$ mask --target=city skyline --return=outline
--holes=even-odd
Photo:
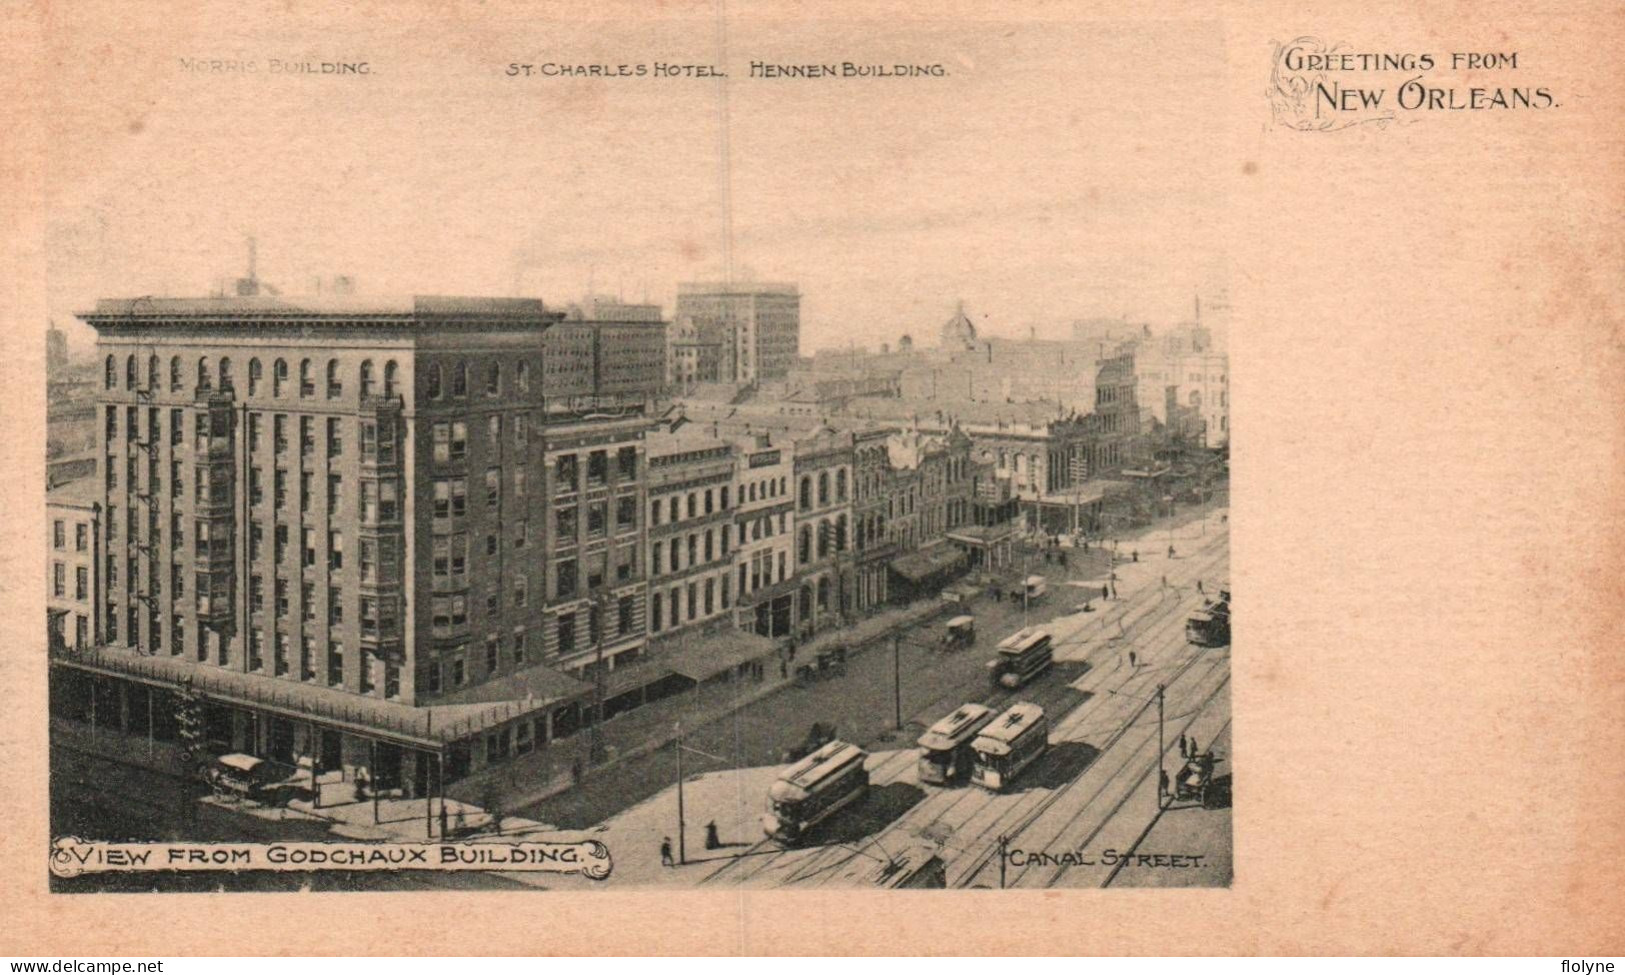
[[[852,26],[852,61],[945,61],[947,77],[864,81],[878,97],[852,100],[841,87],[745,79],[749,59],[795,62],[797,40],[761,24],[739,25],[720,55],[709,30],[563,26],[548,45],[556,60],[604,61],[614,51],[661,49],[673,60],[716,61],[735,68],[729,81],[687,80],[656,88],[602,79],[510,80],[490,60],[392,36],[387,49],[437,67],[433,74],[381,70],[360,83],[280,85],[262,77],[163,87],[163,96],[134,114],[110,95],[60,107],[66,132],[47,250],[50,316],[63,328],[98,297],[207,294],[216,279],[243,273],[245,235],[258,237],[260,277],[294,293],[316,275],[353,275],[359,294],[524,294],[560,307],[596,290],[673,307],[677,283],[726,277],[795,281],[804,295],[802,352],[930,334],[962,299],[979,326],[1006,337],[1061,337],[1073,319],[1127,316],[1162,326],[1189,319],[1193,296],[1218,294],[1228,283],[1221,228],[1226,179],[1210,165],[1223,104],[1220,56],[1187,58],[1176,73],[1135,56],[1150,42],[1194,52],[1211,49],[1211,26],[1035,26],[922,32],[901,45]],[[1158,121],[1152,127],[1088,91],[1129,91]],[[254,46],[229,37],[211,43],[224,54]],[[237,125],[246,97],[255,105],[253,125]],[[813,112],[823,124],[810,130],[789,120]],[[336,39],[368,48],[376,37]]]

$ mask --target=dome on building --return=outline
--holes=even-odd
[[[971,349],[976,347],[978,343],[977,333],[974,325],[964,313],[962,301],[957,306],[955,315],[941,327],[941,346],[946,349]]]

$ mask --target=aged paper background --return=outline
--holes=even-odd
[[[718,10],[713,4],[633,3],[63,4],[9,4],[4,20],[4,331],[6,559],[1,883],[7,903],[0,952],[38,954],[998,952],[1619,954],[1624,951],[1625,725],[1622,361],[1622,12],[1619,4],[1217,4],[1200,11],[1177,4],[730,4],[725,14],[732,62],[769,38],[834,59],[929,60],[1004,74],[1036,114],[1081,126],[1076,157],[1023,158],[1064,222],[1093,165],[1132,182],[1134,169],[1089,158],[1088,126],[1108,116],[1143,127],[1146,170],[1169,158],[1204,158],[1222,236],[1228,254],[1234,403],[1233,578],[1240,615],[1235,641],[1236,875],[1232,890],[1064,892],[375,895],[48,896],[43,631],[39,628],[43,341],[50,290],[42,262],[49,215],[143,183],[120,159],[148,126],[176,126],[189,104],[218,113],[199,132],[198,166],[252,165],[276,141],[331,127],[270,100],[227,121],[219,82],[174,71],[173,60],[251,44],[455,72],[526,59],[595,34],[645,37],[639,50],[602,59],[713,58]],[[1267,91],[1273,45],[1303,34],[1364,51],[1518,51],[1518,71],[1482,83],[1547,86],[1561,103],[1549,111],[1435,112],[1398,124],[1304,134],[1273,124]],[[593,166],[594,146],[569,139],[571,114],[621,110],[579,84],[580,102],[543,121],[536,98],[468,98],[459,125],[420,136],[447,142],[448,158],[407,185],[353,184],[378,199],[378,220],[403,234],[447,224],[450,237],[507,231],[510,214],[437,210],[457,204],[466,161],[503,154],[505,126],[555,125],[581,187],[602,193],[619,178]],[[841,126],[884,126],[918,106],[881,103],[882,88],[849,86],[739,96],[732,121],[738,192],[752,193],[749,159],[783,140],[835,152]],[[981,174],[1003,174],[1024,145],[993,143],[949,166],[909,163],[930,130],[976,123],[973,105],[899,128],[892,155],[797,172],[841,196],[840,172],[910,166],[919,191],[964,203]],[[212,232],[204,199],[153,242],[154,260],[174,261]],[[416,124],[410,111],[359,103],[349,139],[399,139]],[[1098,21],[1127,37],[1105,65],[1091,51],[1055,52],[1073,23]],[[710,89],[690,85],[640,112],[716,112]],[[1191,109],[1223,112],[1222,137],[1191,153]],[[949,229],[995,265],[1001,245],[972,222]],[[1154,40],[1223,46],[1224,71],[1193,70],[1192,49]],[[457,251],[455,240],[424,242],[426,267]],[[320,171],[321,145],[309,145],[303,176]],[[635,141],[641,118],[629,110],[622,131]],[[661,214],[662,189],[637,216]],[[864,228],[861,194],[848,227]]]

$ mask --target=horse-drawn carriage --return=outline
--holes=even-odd
[[[1179,801],[1196,801],[1206,806],[1209,791],[1213,783],[1214,771],[1217,760],[1210,749],[1187,760],[1179,772],[1174,784],[1174,800]]]
[[[836,729],[834,725],[815,722],[802,742],[784,751],[782,758],[784,765],[796,762],[836,739]]]
[[[945,650],[959,649],[973,645],[975,638],[975,618],[968,615],[961,615],[948,620],[939,641],[940,646]]]
[[[795,677],[797,683],[802,684],[844,675],[846,671],[847,648],[842,646],[818,652],[813,660],[796,666]]]

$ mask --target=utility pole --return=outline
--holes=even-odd
[[[595,593],[590,602],[590,618],[596,618],[594,678],[594,697],[593,720],[590,726],[589,753],[587,765],[588,770],[601,760],[600,727],[604,718],[605,690],[604,641],[606,622],[605,618],[606,595],[600,591]],[[606,574],[608,566],[608,551],[606,547]]]
[[[894,694],[895,726],[896,730],[901,731],[903,727],[901,704],[900,669],[900,651],[901,639],[900,635],[894,633],[892,639],[892,646],[894,654]]]
[[[1158,797],[1157,801],[1159,812],[1163,807],[1163,797],[1162,782],[1167,780],[1166,769],[1164,763],[1164,707],[1165,685],[1159,683],[1157,690],[1158,722],[1158,760],[1159,766]]]
[[[999,873],[1000,877],[999,884],[1000,889],[1005,889],[1006,885],[1006,875],[1008,859],[1007,842],[1007,837],[1002,833],[999,838],[999,852],[1000,868]]]
[[[682,759],[683,748],[681,722],[675,724],[676,738],[675,748],[676,758],[678,820],[678,865],[686,864],[685,823],[684,798],[684,779]]]

